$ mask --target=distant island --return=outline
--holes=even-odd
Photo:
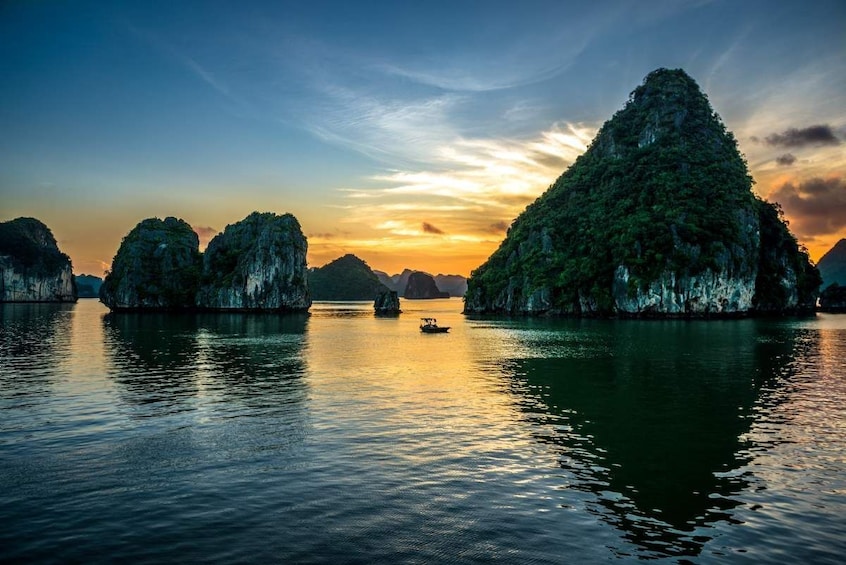
[[[820,310],[828,312],[846,312],[846,239],[841,239],[828,251],[821,257],[817,265],[823,280],[823,290],[820,296]]]
[[[422,299],[450,298],[449,292],[444,292],[439,290],[433,277],[425,272],[412,272],[409,277],[403,294],[404,298],[417,300]]]
[[[73,277],[71,260],[67,255],[61,252],[51,231],[45,224],[34,218],[21,217],[16,219],[0,223],[0,302],[76,302],[77,292]]]
[[[379,279],[364,261],[352,254],[347,254],[321,267],[309,269],[308,274],[308,286],[313,300],[372,301],[379,295],[389,290]]]
[[[254,212],[242,221],[229,225],[211,240],[204,254],[199,252],[199,237],[185,221],[172,217],[147,219],[139,223],[123,240],[100,290],[101,301],[112,310],[184,310],[189,309],[239,311],[306,311],[312,302],[308,294],[306,259],[307,243],[297,220],[292,215]]]
[[[424,272],[424,274],[433,278],[439,293],[445,292],[452,297],[463,297],[467,288],[466,278],[460,275],[447,275],[439,274],[434,276]],[[406,268],[400,274],[389,275],[385,272],[376,270],[374,272],[382,284],[401,295],[405,295],[409,280],[413,273],[424,271],[418,271]]]
[[[99,298],[99,291],[103,281],[103,279],[94,275],[82,274],[80,275],[74,275],[74,280],[77,288],[78,298]]]
[[[752,180],[732,134],[728,132],[693,79],[681,70],[657,69],[633,91],[625,107],[604,124],[588,148],[558,180],[514,221],[504,241],[488,260],[470,275],[464,310],[467,314],[498,313],[503,314],[640,317],[713,317],[771,313],[813,312],[821,282],[820,275],[787,227],[779,207],[757,198],[751,190]]]

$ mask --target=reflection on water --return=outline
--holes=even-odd
[[[742,504],[742,491],[766,488],[754,473],[753,459],[784,441],[781,404],[789,401],[801,380],[819,378],[806,373],[823,361],[818,354],[820,333],[755,320],[712,323],[678,322],[531,321],[509,331],[509,349],[516,354],[507,364],[516,401],[536,430],[536,440],[558,447],[561,467],[574,475],[569,488],[591,492],[597,501],[593,511],[604,520],[620,529],[626,539],[638,548],[637,557],[697,557],[712,538],[711,527],[718,523],[744,524],[733,510]],[[768,428],[779,426],[771,442],[766,437]],[[633,555],[625,547],[614,550],[621,557]],[[814,406],[804,406],[800,414],[814,414]],[[842,468],[843,448],[840,444],[838,465]],[[843,342],[833,349],[845,351]]]
[[[49,394],[54,368],[58,360],[66,357],[69,343],[68,334],[62,330],[68,323],[73,306],[68,304],[20,303],[0,303],[0,392],[1,408],[15,407],[41,401]]]
[[[92,556],[143,563],[229,562],[311,562],[586,563],[653,558],[664,562],[839,563],[846,548],[846,316],[819,316],[806,320],[671,322],[466,319],[457,300],[405,301],[401,317],[375,318],[370,303],[317,303],[308,316],[111,314],[94,301],[68,305],[5,305],[0,312],[0,562],[87,562]],[[422,335],[417,326],[424,315],[452,327],[450,334]]]
[[[226,313],[213,314],[113,313],[103,317],[106,344],[110,360],[110,374],[118,386],[119,393],[128,405],[156,405],[137,412],[138,416],[155,416],[193,409],[192,399],[202,390],[204,394],[220,393],[250,404],[255,408],[272,407],[295,401],[304,394],[301,379],[304,369],[302,354],[307,315],[236,314]]]

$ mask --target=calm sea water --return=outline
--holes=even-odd
[[[403,302],[404,313],[396,319],[375,318],[367,303],[320,303],[307,316],[110,314],[96,301],[81,301],[75,305],[0,305],[0,562],[267,563],[586,563],[639,560],[705,563],[841,563],[846,552],[846,316],[822,315],[807,319],[677,322],[465,319],[458,300]],[[423,336],[417,329],[420,316],[435,316],[451,333]]]

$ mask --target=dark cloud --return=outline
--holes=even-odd
[[[445,232],[433,225],[427,222],[422,222],[422,228],[425,233],[436,234],[443,235]]]
[[[491,233],[497,234],[506,232],[511,224],[505,221],[499,221],[489,225],[488,230]]]
[[[773,146],[790,147],[801,147],[809,145],[838,145],[841,143],[832,130],[831,126],[827,125],[814,125],[803,129],[791,128],[780,134],[776,133],[770,135],[765,138],[766,143]]]
[[[800,184],[786,183],[769,196],[769,200],[780,203],[791,222],[791,230],[802,239],[818,235],[833,234],[846,227],[846,181],[840,177],[827,179],[814,178]]]
[[[780,156],[776,158],[777,164],[784,166],[789,166],[793,164],[798,159],[794,155],[790,153],[785,154]]]

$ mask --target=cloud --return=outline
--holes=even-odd
[[[510,226],[510,223],[505,221],[499,221],[489,225],[489,229],[491,233],[499,234],[500,233],[506,233]]]
[[[422,229],[424,233],[443,235],[445,234],[445,232],[432,224],[427,222],[422,222]]]
[[[839,145],[841,142],[835,135],[830,125],[814,125],[803,129],[789,128],[780,134],[774,133],[765,138],[766,143],[772,146],[789,147],[802,147],[810,145],[818,146],[823,145]]]
[[[781,204],[791,224],[791,228],[801,239],[828,234],[833,234],[846,227],[846,181],[840,177],[827,178],[814,178],[798,184],[791,182],[785,183],[770,195],[769,199]]]
[[[386,186],[380,188],[345,190],[344,222],[366,226],[374,240],[390,237],[392,246],[402,239],[406,245],[431,244],[431,235],[436,233],[442,246],[458,245],[462,242],[478,243],[488,250],[500,242],[512,219],[549,187],[555,180],[586,148],[597,130],[582,124],[555,124],[547,130],[527,139],[488,138],[460,139],[437,148],[426,167],[388,170],[370,179]],[[427,219],[421,224],[421,215]]]
[[[797,159],[794,155],[790,153],[785,154],[780,156],[775,159],[778,165],[785,166],[789,166],[795,163]]]
[[[200,243],[200,248],[205,248],[211,240],[218,232],[215,228],[207,226],[194,226],[193,230],[198,236]]]

